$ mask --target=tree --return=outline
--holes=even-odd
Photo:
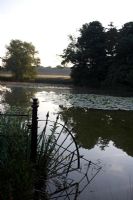
[[[108,66],[113,65],[111,64],[115,62],[114,61],[116,54],[116,48],[118,44],[118,31],[115,26],[114,26],[112,22],[108,25],[108,28],[107,28],[105,33],[106,37],[106,54],[107,58]]]
[[[36,68],[39,64],[40,63],[40,59],[37,57],[36,56],[38,52],[35,49],[35,48],[32,43],[24,42],[23,42],[19,40],[11,40],[10,44],[6,47],[7,51],[5,56],[3,59],[4,67],[12,72],[15,79],[16,80],[22,81],[23,80],[29,80],[34,78],[36,74]]]
[[[107,74],[106,72],[106,77],[104,82],[103,85],[106,86],[112,85],[112,81],[115,79],[114,74],[116,70],[116,49],[118,45],[118,43],[119,33],[117,29],[113,24],[112,22],[108,25],[108,29],[107,27],[105,34],[106,38],[106,70]]]
[[[111,22],[108,28],[104,28],[101,23],[97,21],[93,21],[88,24],[84,24],[79,31],[80,35],[76,38],[69,36],[70,42],[67,48],[63,50],[63,55],[61,55],[62,59],[63,59],[62,64],[68,63],[72,64],[71,76],[75,84],[79,85],[100,86],[109,86],[113,87],[120,86],[133,87],[133,22],[125,23],[121,29],[117,29]]]
[[[65,67],[61,65],[57,65],[56,68],[59,69],[63,69]]]
[[[70,42],[68,46],[64,51],[62,56],[63,60],[62,64],[71,62],[73,65],[71,73],[71,76],[74,81],[75,84],[82,85],[87,85],[87,84],[91,85],[91,84],[95,85],[99,85],[99,82],[103,81],[105,78],[105,65],[106,61],[105,40],[105,34],[104,29],[101,23],[97,21],[94,21],[88,24],[84,24],[80,30],[80,35],[76,40],[74,37],[70,36]]]
[[[129,23],[125,23],[121,29],[119,31],[118,43],[116,49],[115,67],[114,74],[113,72],[115,79],[115,84],[118,84],[128,86],[133,86],[133,22],[127,22]]]
[[[115,57],[116,53],[116,48],[118,41],[118,31],[115,26],[114,26],[112,22],[108,25],[108,27],[106,33],[106,52],[107,56],[112,58]]]

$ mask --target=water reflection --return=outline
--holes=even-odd
[[[7,91],[4,96],[4,101],[11,106],[15,106],[13,105],[18,106],[27,107],[31,104],[30,101],[30,100],[34,95],[36,91],[34,88],[33,88],[29,90],[28,88],[16,87],[15,88],[11,88],[11,91]]]
[[[75,92],[68,88],[64,87],[18,87],[11,87],[11,91],[3,92],[4,102],[8,104],[26,107],[30,106],[30,99],[34,94],[39,100],[39,118],[44,119],[44,115],[50,110],[50,120],[55,120],[55,114],[57,117],[57,113],[60,113],[60,120],[64,121],[68,120],[68,127],[73,130],[73,132],[79,143],[84,148],[81,148],[81,154],[85,156],[89,160],[93,161],[95,163],[99,160],[101,168],[104,170],[98,175],[84,192],[82,199],[108,200],[117,199],[123,200],[132,199],[133,195],[133,172],[132,168],[133,164],[133,149],[132,144],[133,138],[132,134],[133,130],[132,122],[133,116],[133,111],[117,111],[89,109],[89,108],[122,109],[133,110],[133,98],[123,98],[109,97],[84,93],[79,94],[79,92],[75,90]]]
[[[108,145],[111,140],[113,141],[115,146],[118,148],[122,149],[124,151],[129,155],[133,156],[133,147],[132,143],[133,139],[133,125],[132,127],[133,112],[131,111],[112,111],[96,110],[80,108],[63,108],[62,106],[60,113],[63,121],[68,121],[68,126],[72,128],[78,141],[81,145],[83,147],[87,149],[93,149],[95,145],[99,146],[101,150],[104,150]]]
[[[99,173],[101,171],[101,167],[95,163],[84,158],[80,155],[80,151],[74,137],[71,133],[67,128],[65,123],[60,125],[59,120],[59,115],[53,123],[50,119],[49,121],[50,117],[47,113],[46,120],[40,121],[43,126],[43,128],[39,135],[39,152],[38,150],[39,155],[39,159],[37,162],[38,176],[35,189],[35,195],[37,195],[37,200],[45,199],[46,195],[49,200],[55,199],[66,200],[74,200],[79,199],[84,192]]]

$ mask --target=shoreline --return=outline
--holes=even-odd
[[[87,94],[92,94],[103,95],[110,96],[127,97],[133,97],[133,90],[130,88],[127,89],[122,87],[116,88],[94,88],[84,87],[74,86],[72,83],[72,81],[65,82],[61,81],[53,81],[53,82],[48,80],[45,82],[38,82],[34,81],[30,82],[26,82],[8,81],[1,81],[0,79],[0,85],[10,87],[53,87],[51,86],[58,87],[69,87],[74,93]]]

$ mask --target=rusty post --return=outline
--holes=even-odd
[[[31,108],[32,106],[32,119],[31,134],[31,148],[30,157],[31,161],[35,163],[36,162],[37,152],[37,140],[38,120],[37,114],[38,110],[38,100],[37,98],[33,98],[33,102]]]

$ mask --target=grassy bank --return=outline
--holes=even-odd
[[[69,77],[71,76],[65,75],[50,75],[38,74],[35,79],[36,80],[25,81],[27,82],[36,83],[40,83],[55,84],[71,84],[72,82],[71,78]],[[12,82],[16,81],[10,73],[4,73],[0,74],[0,81]]]

